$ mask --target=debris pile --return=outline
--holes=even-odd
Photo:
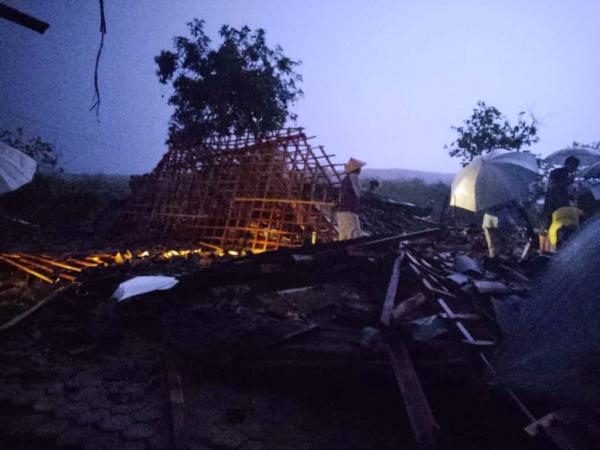
[[[440,228],[419,208],[366,195],[362,214],[369,237],[254,253],[203,241],[197,249],[136,247],[129,250],[53,255],[15,251],[2,253],[0,304],[0,363],[4,369],[0,379],[0,439],[12,447],[48,447],[241,448],[396,448],[414,443],[420,448],[530,448],[560,442],[593,442],[598,413],[564,395],[557,398],[547,384],[533,390],[527,383],[540,365],[515,371],[514,346],[536,353],[540,336],[551,343],[561,322],[554,316],[544,334],[524,333],[522,305],[542,303],[560,290],[544,291],[529,280],[542,264],[535,260],[522,265],[514,259],[487,259],[480,229]],[[148,277],[164,276],[169,288],[116,299],[115,292]],[[555,262],[567,272],[580,252],[576,244]],[[499,342],[510,358],[493,359]],[[594,265],[595,246],[586,244],[590,252],[584,263]],[[555,300],[556,312],[567,306]],[[597,229],[581,235],[590,240]],[[457,416],[456,408],[471,411]],[[583,364],[583,372],[596,366]]]
[[[365,238],[234,258],[216,258],[210,266],[193,257],[169,259],[143,258],[81,271],[81,275],[29,319],[5,331],[0,346],[0,361],[4,369],[0,386],[1,438],[14,446],[93,446],[81,437],[90,434],[95,445],[163,447],[270,448],[286,445],[290,448],[396,448],[414,440],[421,449],[439,444],[444,448],[521,448],[544,443],[564,426],[556,419],[549,428],[534,423],[556,407],[551,400],[531,404],[503,386],[486,387],[486,380],[495,380],[490,355],[503,334],[497,316],[498,305],[529,295],[530,279],[508,262],[496,263],[472,256],[473,237],[437,228],[394,236]],[[153,292],[119,301],[109,298],[121,283],[136,276],[161,274],[176,277],[179,282],[169,290]],[[468,402],[473,412],[462,418],[456,415],[457,402]],[[532,423],[533,442],[521,429]]]

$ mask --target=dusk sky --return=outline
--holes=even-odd
[[[351,156],[367,161],[370,168],[399,168],[452,172],[460,166],[442,147],[456,136],[450,128],[467,118],[478,100],[494,105],[514,121],[519,110],[531,111],[541,122],[539,143],[531,150],[544,155],[574,142],[600,141],[600,0],[397,1],[157,0],[105,0],[107,32],[100,68],[101,109],[99,122],[90,110],[93,94],[93,70],[99,39],[99,8],[97,0],[3,1],[51,24],[43,35],[0,19],[0,129],[23,127],[27,134],[38,135],[55,144],[62,154],[62,164],[67,172],[141,173],[151,170],[164,153],[168,122],[172,109],[166,103],[171,90],[157,81],[154,58],[162,49],[171,48],[173,36],[187,33],[186,23],[196,17],[206,20],[208,33],[213,37],[222,24],[265,28],[269,45],[280,44],[288,56],[302,61],[304,97],[295,107],[299,124],[342,163]]]

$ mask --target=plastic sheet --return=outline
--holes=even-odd
[[[120,284],[113,294],[112,297],[119,301],[121,301],[131,297],[158,290],[168,290],[175,286],[178,282],[177,278],[166,276],[138,276]]]
[[[0,195],[7,192],[15,190],[31,181],[37,169],[37,165],[34,160],[20,151],[0,141]]]

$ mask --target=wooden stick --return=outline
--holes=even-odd
[[[304,200],[289,198],[291,199],[281,198],[250,198],[238,197],[233,199],[234,202],[255,202],[282,203],[292,203],[311,205],[319,205],[330,206],[332,207],[336,205],[331,202],[327,202],[308,200]]]
[[[397,383],[403,398],[407,413],[415,438],[418,448],[424,450],[432,450],[436,449],[435,436],[435,432],[440,428],[436,422],[419,380],[407,349],[399,342],[394,344],[393,349],[390,345],[386,344],[387,350]]]
[[[397,290],[399,282],[401,265],[405,255],[403,251],[395,261],[393,267],[391,276],[382,310],[380,321],[386,327],[390,325],[392,313],[397,295]]]
[[[43,306],[63,293],[74,285],[66,285],[59,288],[54,291],[31,308],[10,320],[10,321],[0,326],[0,332],[3,332],[7,330],[16,325],[32,314]]]
[[[54,281],[46,276],[25,266],[14,261],[1,255],[0,256],[0,261],[4,261],[6,263],[15,267],[40,279],[50,284],[54,284]]]

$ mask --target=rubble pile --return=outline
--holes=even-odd
[[[352,242],[327,244],[233,259],[224,259],[210,267],[200,265],[197,260],[140,260],[84,272],[79,281],[22,324],[8,330],[0,346],[4,377],[0,393],[3,415],[2,440],[20,445],[97,446],[161,446],[165,441],[216,448],[274,448],[280,444],[302,449],[309,435],[322,445],[344,442],[348,448],[392,448],[410,439],[406,424],[396,417],[402,408],[400,395],[393,386],[379,319],[395,245],[375,251],[377,257],[359,254],[369,246],[369,238]],[[136,275],[158,273],[178,276],[179,282],[172,290],[156,292],[117,303],[109,297],[119,283]],[[313,423],[314,404],[298,394],[297,388],[313,399],[337,398],[336,406],[327,407],[323,417],[338,417],[330,423]],[[182,418],[177,422],[169,381],[172,370],[180,377],[182,397],[189,399]],[[418,277],[403,273],[403,295],[414,297],[421,290]],[[395,412],[372,423],[367,418],[384,404]],[[434,252],[434,240],[414,241],[423,254]],[[388,387],[370,390],[368,395],[357,393],[357,386],[367,382]],[[278,414],[291,434],[281,437],[272,418]],[[213,398],[225,390],[230,393],[217,405],[203,404],[207,396]],[[275,402],[290,409],[279,414],[270,407]],[[370,422],[370,432],[355,433],[348,430],[362,428]],[[85,442],[76,440],[89,431],[94,438]],[[235,396],[243,399],[237,407],[229,405]],[[358,404],[372,408],[359,413]]]
[[[591,424],[597,417],[593,410],[578,408],[570,423],[552,412],[564,406],[551,398],[529,397],[526,390],[517,392],[497,381],[491,356],[511,320],[511,306],[531,296],[531,277],[541,265],[535,261],[523,266],[511,259],[491,260],[483,256],[479,230],[425,228],[427,222],[421,222],[421,230],[383,235],[236,257],[190,254],[179,258],[147,257],[83,269],[75,282],[59,284],[59,292],[34,314],[1,332],[0,359],[3,368],[0,383],[0,438],[12,448],[43,446],[65,448],[378,448],[433,448],[543,448],[560,438],[592,442],[597,437]],[[138,275],[169,275],[179,280],[174,287],[118,301],[110,297],[121,283]],[[393,214],[410,216],[403,206]],[[550,413],[554,420],[537,421]],[[456,409],[470,411],[457,416]]]

